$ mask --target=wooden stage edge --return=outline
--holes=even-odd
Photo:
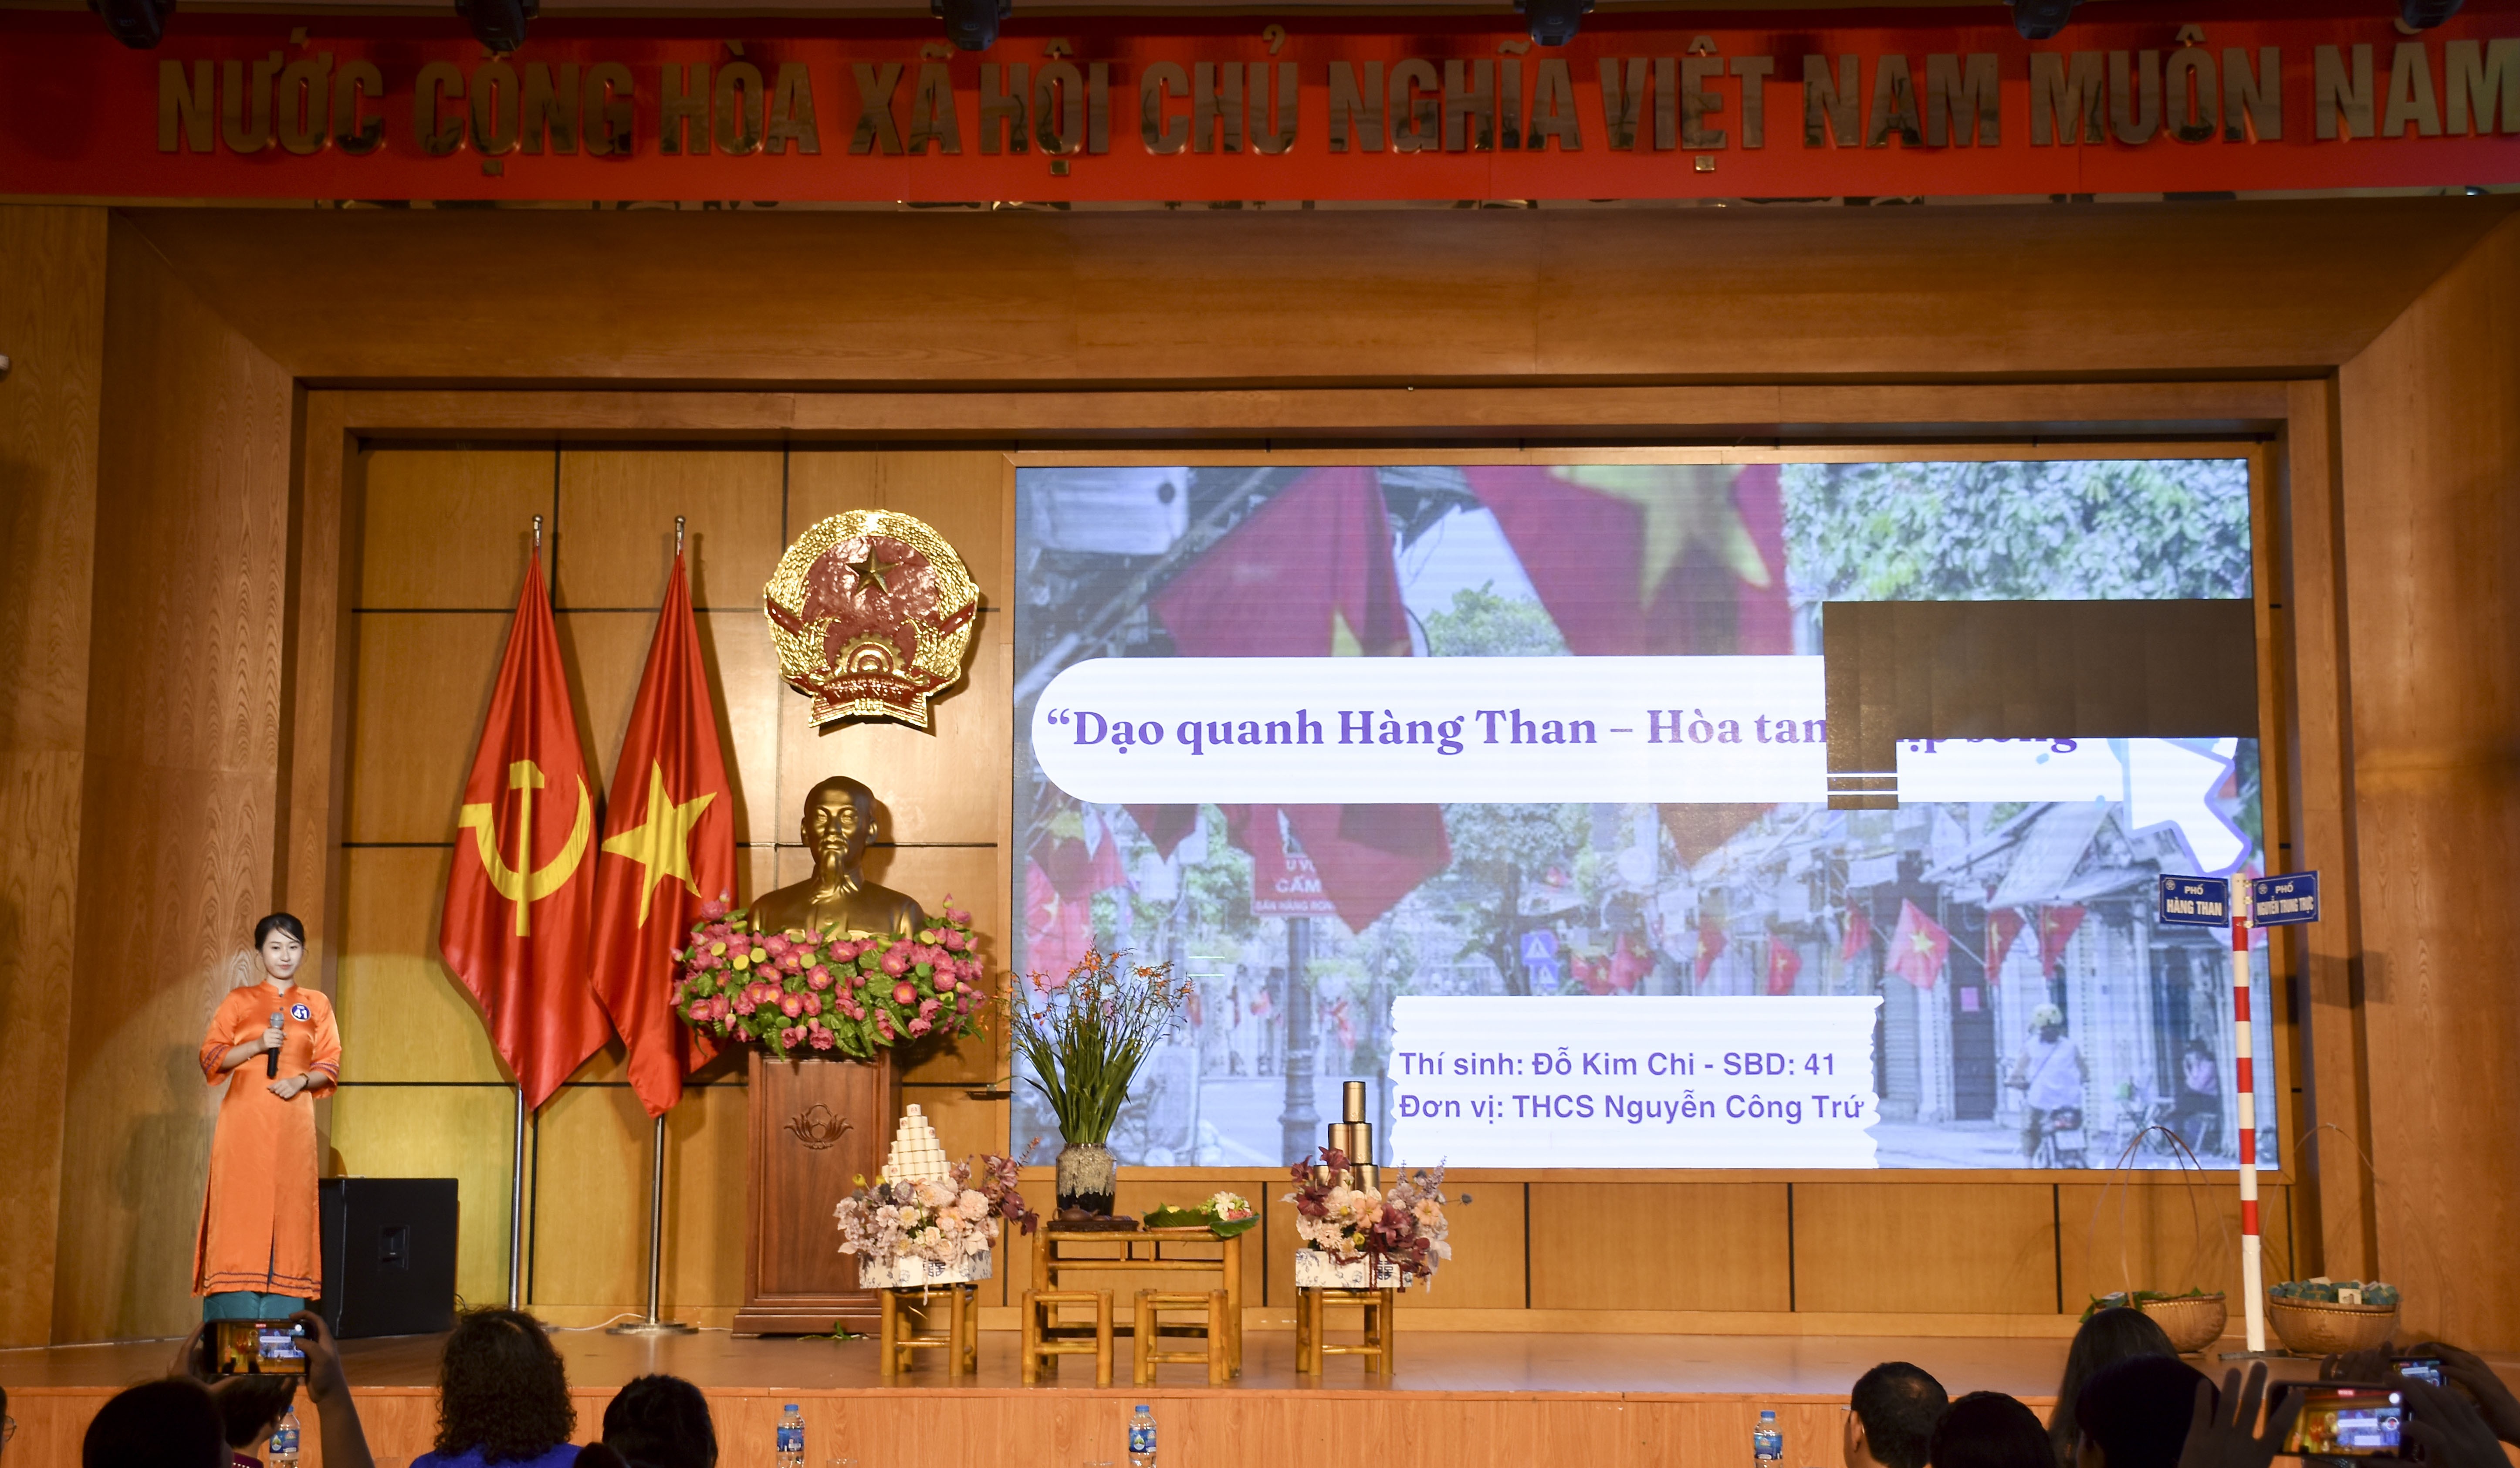
[[[1791,1468],[1836,1463],[1843,1409],[1855,1378],[1881,1359],[1913,1360],[1953,1391],[2006,1391],[2046,1413],[2062,1371],[2066,1340],[2005,1336],[1668,1334],[1453,1331],[1419,1328],[1399,1334],[1397,1373],[1380,1379],[1338,1357],[1319,1379],[1296,1375],[1292,1332],[1257,1328],[1247,1335],[1244,1376],[1215,1388],[1193,1367],[1165,1367],[1152,1387],[1128,1386],[1124,1342],[1111,1388],[1094,1388],[1089,1358],[1067,1357],[1064,1377],[1021,1386],[1013,1335],[986,1331],[975,1375],[953,1378],[938,1360],[886,1384],[872,1341],[734,1337],[722,1331],[651,1339],[573,1329],[558,1335],[577,1405],[579,1442],[598,1436],[604,1407],[623,1381],[655,1370],[691,1378],[709,1396],[728,1468],[768,1468],[772,1430],[786,1402],[801,1406],[813,1468],[846,1457],[859,1468],[1041,1468],[1120,1461],[1125,1422],[1136,1401],[1154,1406],[1166,1468],[1277,1468],[1334,1441],[1371,1453],[1379,1468],[1549,1463],[1687,1465],[1743,1458],[1760,1408],[1778,1411]],[[164,1369],[170,1342],[0,1350],[0,1380],[20,1427],[11,1461],[73,1465],[86,1421],[112,1391]],[[402,1468],[431,1446],[439,1336],[347,1342],[355,1398],[380,1468]],[[2312,1374],[2307,1360],[2279,1364],[2285,1374]],[[1333,1314],[1333,1338],[1352,1332]]]

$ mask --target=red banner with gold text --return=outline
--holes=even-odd
[[[2520,181],[2520,0],[2475,0],[2440,29],[2404,34],[2387,0],[2306,0],[2276,20],[2227,4],[2090,6],[2051,42],[2021,41],[2001,6],[1920,13],[1868,9],[1717,16],[1596,15],[1565,48],[1534,47],[1511,16],[1015,17],[988,52],[955,52],[927,20],[542,20],[514,57],[494,58],[447,18],[178,13],[157,51],[127,51],[80,12],[0,12],[0,196],[90,199],[1029,203],[2008,197],[2487,186]]]

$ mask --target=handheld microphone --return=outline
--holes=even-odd
[[[266,1078],[276,1078],[279,1059],[279,1049],[266,1050]],[[280,1025],[283,1017],[281,1012],[275,1010],[270,1017],[270,1023],[275,1026]]]

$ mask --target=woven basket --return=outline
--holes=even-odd
[[[2181,1355],[2201,1352],[2221,1337],[2228,1315],[2225,1294],[2219,1293],[2144,1301],[2139,1307],[2143,1313],[2161,1327]]]
[[[2268,1317],[2286,1348],[2296,1354],[2314,1356],[2367,1350],[2388,1342],[2398,1313],[2396,1307],[2356,1306],[2287,1299],[2269,1295]]]

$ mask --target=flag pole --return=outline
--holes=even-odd
[[[525,1202],[525,1157],[528,1115],[522,1081],[517,1087],[512,1173],[512,1198],[508,1293],[508,1309],[522,1310],[523,1290],[523,1248]]]
[[[660,1318],[661,1297],[661,1238],[664,1220],[664,1191],[666,1125],[664,1116],[654,1118],[652,1146],[652,1176],[648,1268],[647,1310],[645,1319],[617,1323],[608,1327],[608,1333],[617,1335],[657,1335],[697,1333],[694,1325]]]
[[[2246,1351],[2221,1354],[2224,1359],[2273,1358],[2283,1354],[2268,1352],[2258,1190],[2257,1125],[2255,1105],[2251,949],[2251,887],[2244,871],[2229,878],[2229,903],[2234,1018],[2234,1064],[2237,1169],[2241,1214],[2241,1261]]]

